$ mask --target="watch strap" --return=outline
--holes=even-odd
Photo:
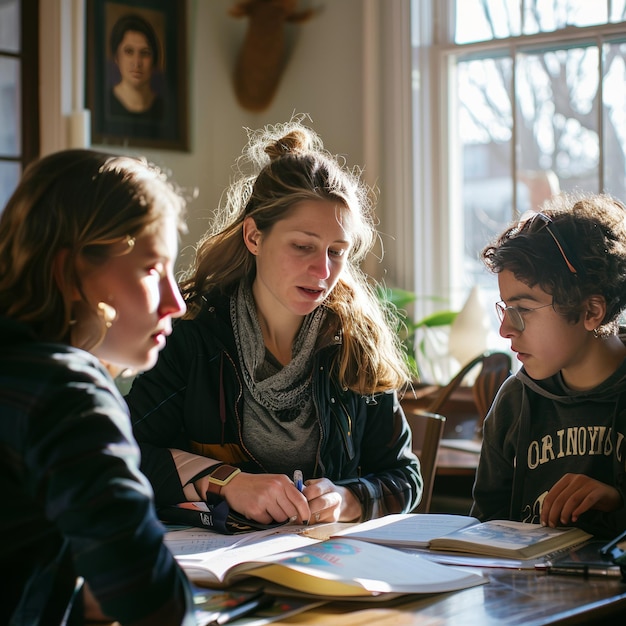
[[[235,476],[241,473],[241,469],[227,464],[223,464],[219,466],[208,475],[208,480],[207,499],[209,495],[221,495],[222,487],[229,483]]]

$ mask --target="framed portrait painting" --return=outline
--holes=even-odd
[[[86,105],[91,111],[91,134],[93,143],[113,144],[185,151],[189,149],[188,129],[186,2],[179,0],[87,0],[86,75]]]

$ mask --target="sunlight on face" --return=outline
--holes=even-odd
[[[561,315],[551,306],[552,296],[544,291],[537,285],[531,287],[516,278],[511,270],[503,270],[498,275],[498,282],[501,299],[508,306],[515,306],[520,312],[524,322],[524,331],[519,331],[511,321],[511,316],[506,313],[500,327],[500,335],[511,342],[511,350],[516,353],[516,357],[524,366],[528,374],[539,381],[568,368],[576,368],[586,351],[584,347],[589,338],[589,334],[585,329],[582,320],[574,324]]]
[[[173,217],[166,217],[138,236],[131,252],[112,257],[103,265],[90,272],[84,279],[84,290],[91,303],[104,302],[115,310],[116,316],[102,343],[93,350],[94,354],[103,361],[122,367],[137,369],[147,369],[155,364],[159,350],[163,348],[167,337],[171,332],[171,319],[183,315],[185,307],[172,272],[178,248],[176,223]]]
[[[303,201],[294,207],[288,217],[279,221],[267,233],[259,234],[258,245],[252,251],[256,258],[257,273],[253,289],[258,306],[265,308],[264,315],[268,318],[281,311],[296,316],[306,315],[322,304],[334,288],[342,273],[352,245],[351,224],[348,211],[331,201]]]

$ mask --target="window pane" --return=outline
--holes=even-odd
[[[454,41],[433,47],[435,72],[446,71],[442,102],[436,100],[431,110],[440,110],[441,134],[433,132],[433,160],[443,156],[448,166],[442,180],[446,187],[434,185],[433,211],[446,206],[446,222],[431,226],[435,236],[450,242],[439,259],[450,282],[442,287],[452,303],[462,290],[477,284],[488,299],[497,299],[497,285],[478,259],[479,252],[503,228],[527,209],[537,209],[552,194],[561,191],[609,192],[626,202],[626,34],[626,30],[608,22],[626,22],[626,0],[430,0],[434,13],[433,32],[441,34],[450,23],[455,26]],[[427,188],[431,182],[424,176],[419,183]],[[438,94],[439,82],[433,77],[434,94]]]
[[[507,37],[520,34],[520,0],[455,0],[455,42],[461,44]]]
[[[524,34],[534,34],[540,32],[551,32],[567,26],[576,26],[580,27],[606,23],[608,18],[607,0],[529,0],[525,3],[524,16],[524,25],[523,30]]]
[[[610,15],[610,22],[618,22],[626,20],[626,0],[610,0],[611,4]]]
[[[510,58],[461,61],[457,65],[458,122],[460,146],[452,148],[461,152],[463,177],[461,198],[464,227],[465,256],[464,271],[472,276],[475,284],[487,278],[491,282],[477,256],[484,246],[512,217],[513,203],[512,160],[512,126],[513,122],[510,93],[511,89],[512,63]]]
[[[519,35],[522,31],[520,26],[521,16],[523,10],[523,34],[534,34],[544,32],[551,32],[569,26],[583,27],[606,23],[608,19],[608,0],[525,0],[455,0],[455,36],[454,41],[458,44],[485,41]],[[625,0],[614,0],[611,9],[612,21],[624,20]]]
[[[626,202],[626,47],[626,43],[618,43],[603,46],[605,71],[603,96],[604,116],[603,130],[604,134],[604,190]]]
[[[542,173],[552,177],[552,186],[542,186],[546,192],[562,190],[581,190],[593,192],[599,192],[599,138],[597,130],[598,116],[598,48],[593,46],[545,52],[520,54],[517,60],[517,99],[520,118],[516,127],[519,161],[520,181],[529,176],[533,182]],[[531,193],[532,208],[538,208],[538,202],[544,199],[541,194],[534,198]],[[559,186],[554,189],[554,174]]]
[[[8,199],[13,192],[17,185],[21,172],[20,163],[4,162],[0,161],[0,213],[1,213]]]
[[[20,77],[19,79],[20,64],[17,59],[6,57],[0,57],[0,118],[2,122],[0,126],[0,155],[5,156],[19,156],[21,149],[21,137],[20,132],[21,126]]]
[[[19,39],[20,29],[20,0],[0,0],[0,51],[17,53],[20,49],[20,43]]]

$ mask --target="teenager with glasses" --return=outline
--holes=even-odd
[[[626,208],[609,195],[562,195],[546,203],[539,212],[512,225],[481,252],[486,267],[497,275],[501,301],[495,304],[501,325],[500,334],[511,341],[511,347],[523,367],[503,384],[484,422],[483,444],[473,495],[472,514],[481,519],[510,519],[552,526],[577,525],[600,537],[612,537],[626,528],[626,346],[619,332],[619,318],[626,305]]]

